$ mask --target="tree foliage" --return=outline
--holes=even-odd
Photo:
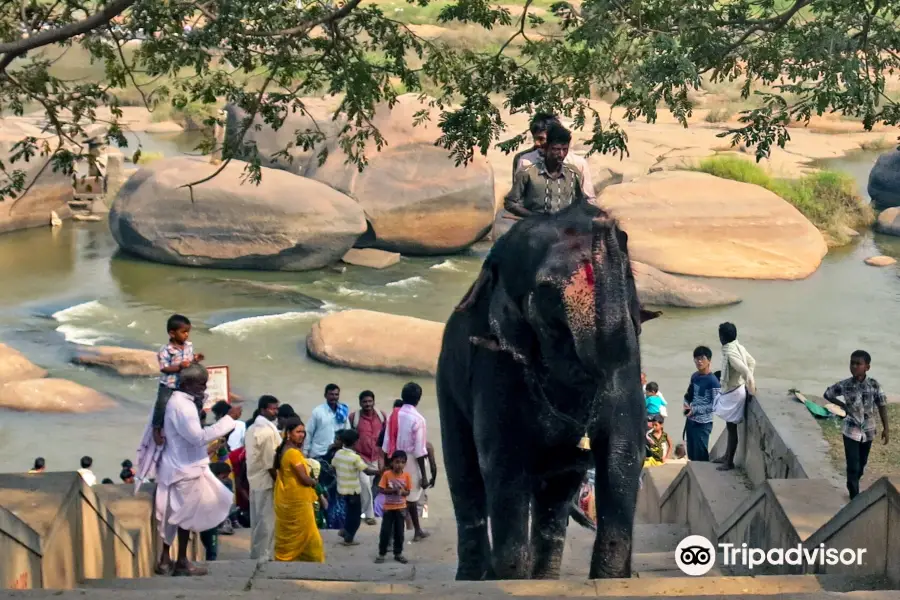
[[[149,109],[166,102],[177,108],[194,103],[232,102],[247,112],[240,135],[230,137],[225,154],[254,155],[252,144],[242,139],[256,117],[278,129],[289,114],[308,113],[304,98],[325,93],[340,95],[338,114],[348,123],[340,130],[340,145],[351,161],[365,168],[365,149],[385,144],[371,120],[377,104],[395,102],[400,85],[408,91],[430,90],[429,102],[440,111],[441,144],[460,163],[496,144],[510,152],[525,139],[524,132],[508,132],[500,111],[532,112],[540,108],[560,113],[588,132],[591,152],[627,153],[627,137],[612,112],[600,113],[589,99],[609,94],[628,120],[656,120],[659,110],[669,110],[684,126],[693,109],[690,93],[705,80],[739,82],[744,96],[758,95],[758,107],[742,112],[740,126],[722,135],[756,148],[758,159],[789,140],[788,123],[832,111],[860,119],[865,127],[900,123],[900,110],[885,85],[900,64],[899,3],[886,0],[595,0],[553,4],[554,34],[539,36],[533,30],[544,23],[529,0],[514,12],[485,0],[457,0],[442,4],[438,21],[468,23],[489,30],[508,28],[510,38],[494,51],[455,48],[422,36],[368,0],[0,0],[0,111],[20,115],[32,106],[46,112],[46,135],[23,138],[0,165],[0,198],[21,194],[25,179],[22,160],[45,161],[46,167],[71,173],[74,163],[86,155],[82,139],[87,128],[101,122],[109,139],[124,144],[120,109],[123,89],[136,89]],[[79,45],[105,70],[104,81],[68,80],[52,72],[59,49]],[[309,149],[324,139],[321,127],[297,132],[292,145]],[[248,161],[248,178],[259,181],[260,156]],[[409,0],[422,8],[438,0]],[[108,106],[110,118],[101,118],[98,107]],[[201,149],[213,151],[211,140]]]

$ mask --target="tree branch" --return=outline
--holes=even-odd
[[[361,2],[361,0],[348,0],[342,7],[337,10],[314,19],[307,19],[299,25],[291,28],[268,32],[247,32],[246,35],[257,37],[267,37],[290,36],[307,33],[316,27],[338,21],[342,19],[352,12]]]
[[[533,0],[526,0],[519,22],[519,27],[516,32],[509,37],[502,45],[496,54],[496,57],[499,58],[513,40],[520,36],[525,36],[525,30],[527,22],[527,18],[528,12]]]
[[[136,0],[114,0],[100,11],[80,21],[58,28],[41,32],[35,35],[10,42],[0,44],[0,54],[14,55],[18,56],[32,49],[63,41],[72,37],[89,32],[98,27],[108,22],[134,4]],[[5,69],[7,63],[2,65]]]
[[[237,146],[242,142],[259,111],[260,106],[265,96],[266,89],[275,77],[274,71],[267,78],[261,87],[255,99],[253,107],[245,119],[245,123],[234,143]],[[188,188],[192,203],[194,202],[193,191],[193,187],[211,180],[221,173],[228,165],[231,161],[233,157],[229,157],[210,175],[199,180],[181,185],[179,188]]]

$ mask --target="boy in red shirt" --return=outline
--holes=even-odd
[[[384,496],[384,507],[379,540],[379,552],[375,562],[380,563],[384,562],[391,536],[393,535],[393,545],[394,557],[396,561],[404,564],[409,562],[403,555],[405,517],[407,506],[406,498],[409,494],[412,487],[412,483],[410,475],[404,471],[408,457],[404,451],[396,450],[390,458],[390,469],[382,474],[379,484],[380,491]]]

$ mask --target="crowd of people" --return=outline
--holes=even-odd
[[[667,404],[656,382],[648,382],[642,373],[648,422],[645,468],[673,462],[696,461],[710,461],[709,442],[714,416],[721,418],[726,424],[727,443],[724,455],[711,461],[722,464],[717,468],[723,471],[732,470],[738,445],[738,426],[745,418],[747,401],[756,392],[755,375],[756,360],[737,339],[737,329],[734,324],[725,322],[719,326],[722,359],[720,371],[712,371],[712,349],[699,345],[693,352],[695,371],[691,376],[682,407],[686,418],[682,437],[687,443],[675,445],[675,459],[671,459],[673,445],[663,426],[667,415]],[[871,365],[871,355],[863,350],[856,350],[850,355],[850,377],[827,388],[823,395],[826,400],[840,406],[845,412],[842,428],[846,467],[846,486],[851,500],[859,494],[859,482],[865,470],[872,443],[876,436],[876,409],[882,424],[881,442],[888,444],[890,435],[885,395],[878,382],[867,375]]]
[[[693,352],[695,371],[691,376],[683,401],[682,407],[685,423],[681,438],[687,443],[674,445],[675,458],[678,462],[710,460],[709,441],[715,415],[725,421],[727,434],[726,454],[712,462],[720,462],[719,470],[731,470],[735,468],[734,460],[738,442],[738,424],[743,421],[748,397],[755,393],[755,359],[737,339],[737,329],[734,324],[725,322],[719,326],[719,336],[722,347],[722,365],[720,371],[712,372],[712,350],[705,346],[697,346]],[[672,462],[673,445],[663,426],[667,415],[667,403],[656,382],[646,382],[646,375],[642,373],[648,424],[645,466],[650,467]]]
[[[80,467],[77,472],[88,486],[93,486],[97,484],[97,478],[91,469],[93,465],[93,459],[89,456],[83,456],[80,460]],[[129,484],[134,484],[135,478],[132,460],[126,459],[121,463],[121,469],[119,476],[120,483]],[[37,474],[45,472],[47,468],[46,461],[44,457],[39,457],[34,460],[32,468],[28,470],[28,474]],[[112,478],[105,478],[99,483],[104,484],[117,484]]]
[[[186,560],[186,540],[189,531],[200,531],[208,561],[217,559],[218,536],[233,533],[235,527],[251,528],[251,559],[324,562],[325,552],[321,529],[335,530],[345,546],[358,545],[357,533],[362,524],[375,525],[382,518],[376,562],[383,562],[391,544],[395,561],[406,563],[403,551],[407,521],[416,542],[429,537],[419,521],[427,509],[425,491],[435,483],[437,472],[433,449],[426,439],[427,421],[417,409],[423,390],[415,381],[405,384],[389,416],[375,407],[375,394],[368,389],[358,393],[359,409],[353,412],[340,400],[341,388],[333,382],[325,386],[324,399],[305,423],[292,407],[267,394],[261,397],[249,422],[241,422],[242,407],[221,400],[205,410],[207,373],[190,341],[191,320],[175,314],[166,322],[170,340],[158,353],[161,375],[156,400],[138,451],[136,476],[139,483],[155,477],[157,487],[155,505],[164,547],[156,571],[160,574],[197,575],[205,571]],[[178,541],[178,557],[173,563],[168,550]]]

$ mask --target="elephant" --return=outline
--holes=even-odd
[[[646,420],[638,340],[642,323],[661,314],[644,310],[639,302],[627,248],[627,235],[607,212],[591,204],[577,203],[555,214],[535,216],[519,221],[493,245],[478,277],[446,323],[438,364],[436,382],[445,466],[457,524],[458,580],[505,579],[554,579],[559,578],[570,503],[590,466],[595,467],[597,524],[590,569],[590,578],[630,577],[633,524],[645,450]]]

